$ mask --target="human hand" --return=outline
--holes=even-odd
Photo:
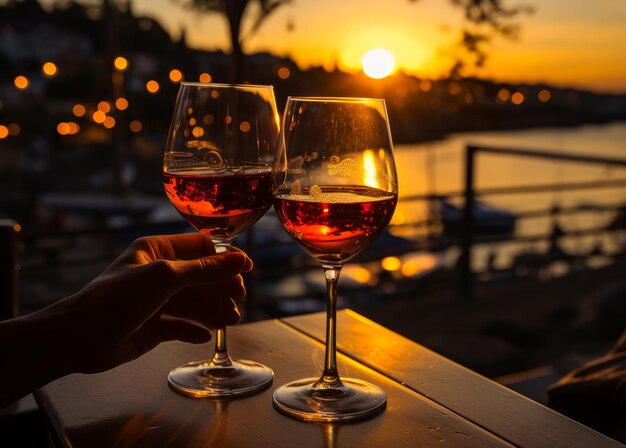
[[[211,337],[208,328],[219,328],[237,323],[240,316],[233,300],[242,300],[246,293],[240,273],[252,269],[252,262],[244,253],[233,248],[230,253],[216,254],[211,240],[201,233],[180,235],[147,237],[136,240],[111,266],[79,292],[56,304],[47,311],[59,316],[62,324],[60,331],[70,355],[74,371],[88,373],[106,370],[138,357],[164,341],[177,340],[193,343],[207,342]]]

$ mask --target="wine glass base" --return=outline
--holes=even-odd
[[[233,361],[230,366],[214,366],[208,361],[196,361],[185,364],[171,371],[168,376],[169,385],[175,391],[191,397],[232,397],[251,394],[266,388],[272,384],[274,373],[270,368],[262,364],[246,360]]]
[[[355,421],[371,417],[383,411],[386,405],[386,395],[384,391],[376,386],[361,380],[349,378],[342,378],[342,383],[346,387],[342,390],[328,390],[321,394],[312,387],[318,382],[320,378],[307,378],[309,379],[298,380],[284,385],[275,390],[273,394],[273,404],[280,412],[301,420],[322,422]]]

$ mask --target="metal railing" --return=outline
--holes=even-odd
[[[477,235],[475,231],[475,207],[477,197],[491,195],[509,195],[527,193],[537,193],[626,187],[626,179],[612,179],[597,181],[550,183],[546,184],[476,189],[476,157],[480,154],[493,154],[598,165],[626,167],[626,160],[601,157],[580,156],[546,151],[499,148],[470,145],[465,148],[464,160],[465,166],[464,190],[435,194],[414,195],[401,198],[402,202],[421,201],[430,201],[443,196],[450,198],[464,198],[461,237],[444,237],[411,241],[397,251],[397,255],[411,251],[428,250],[433,251],[444,250],[454,246],[461,246],[461,255],[458,265],[458,275],[460,291],[465,300],[471,300],[474,295],[474,273],[472,269],[472,251],[476,244],[504,242],[508,241],[525,242],[547,240],[549,235],[522,236],[513,234]],[[140,232],[151,233],[161,228],[177,223],[150,223],[114,228],[101,226],[81,230],[37,233],[17,232],[15,222],[5,222],[0,228],[0,246],[2,250],[0,257],[0,280],[5,287],[0,298],[0,319],[11,317],[17,314],[17,267],[18,241],[32,245],[49,238],[64,238],[67,243],[80,236],[112,235],[131,232]],[[66,267],[104,261],[101,255],[95,255],[83,259],[65,260],[62,265]],[[520,219],[547,216],[555,212],[552,208],[524,212],[517,215]],[[389,251],[377,252],[369,251],[362,260],[372,260],[392,255]],[[568,236],[582,236],[600,232],[607,229],[585,229],[569,232]],[[625,207],[626,202],[609,205],[598,205],[593,209],[609,211]],[[558,210],[558,214],[572,214],[584,211],[579,207],[563,207]],[[431,219],[406,223],[402,226],[429,226],[433,224]],[[317,267],[313,263],[292,269],[293,272]],[[25,270],[37,271],[38,266],[24,266]],[[248,241],[247,247],[255,246],[252,239]],[[262,244],[256,244],[256,248],[263,248]],[[275,274],[268,270],[267,275],[271,276]],[[250,293],[253,285],[249,286]]]
[[[511,155],[519,157],[580,163],[591,165],[606,165],[626,167],[626,160],[613,158],[577,155],[547,151],[489,147],[484,146],[468,145],[465,152],[465,180],[462,241],[461,247],[462,251],[460,267],[460,285],[462,293],[466,300],[470,300],[474,297],[473,276],[471,265],[472,248],[474,243],[474,233],[476,196],[480,194],[504,194],[537,193],[541,192],[596,188],[603,188],[626,185],[626,180],[593,182],[582,182],[563,184],[540,185],[529,187],[511,187],[479,191],[476,190],[476,176],[475,163],[477,155],[481,153],[486,154]]]

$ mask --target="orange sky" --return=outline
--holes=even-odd
[[[461,21],[461,12],[451,7],[449,0],[423,0],[416,2],[404,0],[295,0],[290,4],[278,10],[246,44],[246,51],[268,51],[291,56],[300,66],[321,65],[352,71],[360,69],[360,60],[365,51],[378,47],[387,48],[393,53],[399,68],[423,77],[439,77],[450,67],[451,54]],[[476,74],[501,81],[524,82],[539,82],[611,92],[626,92],[626,0],[596,0],[589,2],[578,0],[529,0],[536,9],[535,14],[518,19],[523,26],[520,38],[516,43],[500,39],[495,43],[486,66]],[[133,6],[136,12],[150,15],[160,20],[172,34],[177,35],[183,27],[187,30],[188,42],[193,48],[228,49],[227,30],[224,19],[216,15],[201,15],[184,11],[171,0],[135,0]],[[287,22],[295,24],[292,32],[287,31]]]

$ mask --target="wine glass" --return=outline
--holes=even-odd
[[[287,102],[272,175],[272,187],[276,212],[283,227],[306,252],[321,263],[326,278],[327,292],[326,347],[324,369],[321,377],[309,378],[292,382],[278,388],[273,395],[273,401],[278,410],[296,418],[312,421],[347,421],[361,419],[382,411],[386,404],[386,393],[378,387],[358,379],[339,377],[336,361],[336,313],[338,280],[342,265],[364,249],[381,233],[392,217],[397,201],[397,180],[386,107],[382,99],[300,97],[290,97]]]
[[[163,159],[163,181],[167,197],[188,223],[211,238],[218,253],[228,251],[233,239],[254,224],[272,206],[271,171],[279,125],[272,86],[211,84],[183,82],[178,94]],[[264,365],[251,361],[231,359],[227,352],[225,328],[216,330],[215,351],[211,359],[191,362],[172,370],[168,377],[169,384],[175,390],[193,397],[227,397],[251,393],[271,385],[274,371]]]

